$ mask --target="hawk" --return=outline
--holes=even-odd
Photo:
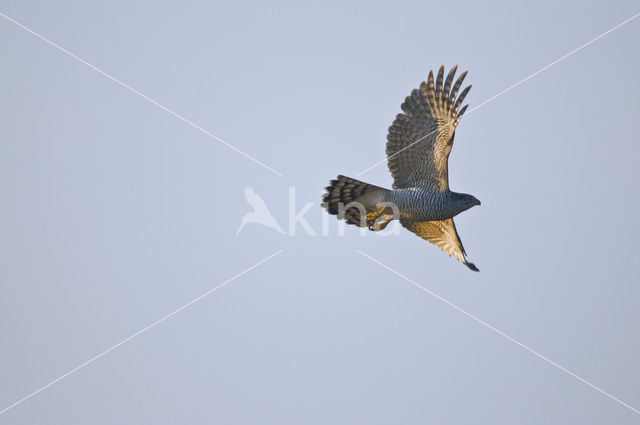
[[[443,65],[434,80],[433,70],[429,74],[427,82],[423,81],[418,89],[414,89],[401,106],[402,113],[398,114],[388,131],[386,149],[388,167],[394,180],[392,190],[387,189],[341,175],[331,181],[324,194],[322,206],[331,214],[335,215],[351,224],[377,231],[384,229],[392,219],[398,219],[403,227],[434,244],[451,256],[455,257],[473,271],[479,271],[477,267],[466,259],[466,254],[452,217],[481,203],[472,195],[454,192],[449,189],[448,174],[448,158],[452,148],[456,128],[468,106],[461,107],[463,101],[472,86],[468,86],[457,95],[468,72],[461,73],[454,83],[457,66],[452,67],[445,80]]]

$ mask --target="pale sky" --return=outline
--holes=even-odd
[[[433,246],[404,230],[384,238],[349,226],[341,236],[334,216],[328,218],[328,234],[322,234],[324,212],[319,205],[323,187],[339,173],[389,188],[392,181],[385,163],[358,177],[359,173],[384,159],[386,133],[405,96],[441,64],[459,66],[473,87],[466,99],[470,110],[640,12],[637,2],[470,2],[332,3],[140,2],[0,1],[1,90],[0,195],[0,412],[0,424],[425,424],[631,424],[640,422],[640,351],[636,241],[640,239],[639,140],[640,16],[466,115],[458,127],[449,165],[451,189],[476,195],[483,203],[455,219],[470,260],[482,270],[475,274]],[[251,210],[244,197],[248,185],[262,198],[285,233],[250,223],[236,236],[243,215]],[[311,237],[299,223],[289,235],[290,191],[295,191],[294,213],[311,203],[304,217],[317,235]],[[10,21],[9,17],[126,85],[137,94]],[[234,147],[272,169],[275,173],[237,152]]]

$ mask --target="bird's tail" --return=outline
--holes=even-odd
[[[323,196],[323,206],[329,214],[337,215],[339,219],[344,218],[347,223],[362,227],[366,227],[375,231],[384,229],[393,217],[393,213],[389,207],[383,203],[389,190],[344,176],[340,175],[336,179],[330,181],[330,185],[326,187],[326,192]]]

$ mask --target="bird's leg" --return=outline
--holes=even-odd
[[[369,230],[376,231],[384,230],[393,218],[393,214],[386,213],[387,207],[384,205],[375,211],[367,214],[366,218],[367,222],[371,223],[369,226]]]
[[[393,217],[394,216],[390,215],[384,214],[386,215],[381,216],[376,219],[374,223],[371,227],[371,230],[375,231],[379,231],[385,229],[390,222],[392,221]]]
[[[386,206],[381,206],[383,207],[379,207],[377,210],[370,212],[366,214],[366,218],[367,222],[373,221],[375,220],[383,214],[385,207]]]

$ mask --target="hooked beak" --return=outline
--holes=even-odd
[[[479,205],[477,206],[481,205],[481,204],[480,200],[477,200],[476,198],[476,205]]]

